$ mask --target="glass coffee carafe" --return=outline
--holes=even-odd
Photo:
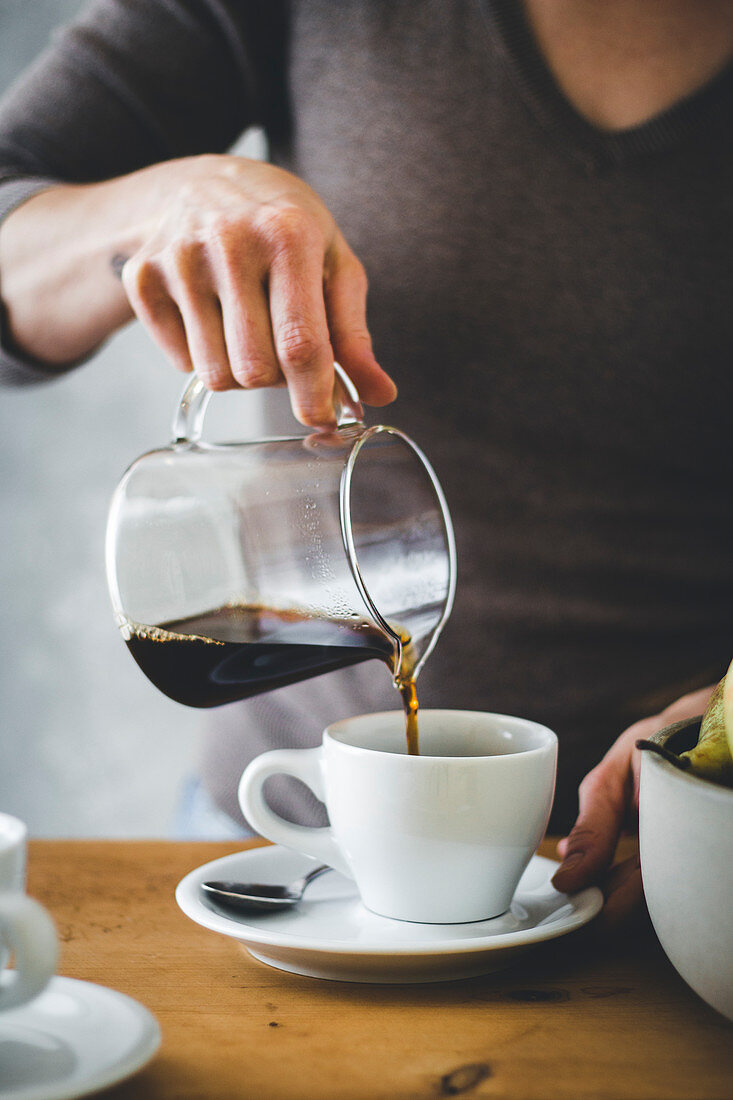
[[[175,417],[173,442],[134,461],[113,495],[108,522],[106,555],[109,588],[116,620],[132,655],[150,680],[171,699],[195,707],[217,706],[375,657],[388,664],[398,686],[417,677],[451,610],[455,586],[455,547],[450,517],[440,485],[423,452],[395,427],[363,425],[357,396],[345,374],[338,372],[341,399],[335,432],[225,444],[202,442],[201,431],[210,393],[195,376],[186,387]]]

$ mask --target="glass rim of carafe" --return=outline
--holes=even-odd
[[[394,670],[395,679],[399,678],[403,649],[403,638],[382,614],[372,597],[360,566],[352,525],[350,502],[352,479],[360,451],[374,437],[381,434],[397,437],[414,453],[426,472],[439,505],[448,556],[448,589],[439,621],[431,632],[429,641],[412,671],[412,679],[416,679],[425,662],[432,651],[451,612],[455,596],[456,584],[456,551],[454,531],[445,496],[436,474],[421,448],[407,435],[399,429],[386,425],[372,425],[363,429],[352,445],[341,473],[339,497],[340,524],[348,562],[358,590],[375,622],[392,641],[397,658]]]

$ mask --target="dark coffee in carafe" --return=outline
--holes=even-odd
[[[151,627],[126,623],[122,633],[137,664],[156,687],[173,700],[192,707],[212,707],[244,699],[314,676],[377,658],[394,671],[396,663],[393,644],[385,634],[368,621],[355,618],[333,619],[291,611],[279,611],[262,607],[237,605],[219,608],[204,614]],[[403,638],[400,672],[395,682],[401,694],[405,711],[408,753],[418,753],[417,701],[410,657],[409,639]]]

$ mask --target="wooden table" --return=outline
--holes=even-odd
[[[62,941],[60,973],[118,989],[145,1004],[162,1024],[163,1044],[156,1058],[136,1076],[103,1094],[113,1100],[412,1100],[441,1097],[595,1100],[730,1100],[733,1095],[733,1027],[689,990],[668,962],[650,929],[627,941],[600,941],[592,926],[534,949],[509,970],[465,981],[423,985],[375,986],[323,981],[290,975],[253,960],[239,944],[195,925],[178,910],[173,895],[176,883],[194,867],[248,845],[219,843],[35,840],[30,845],[28,891],[44,903],[55,917]],[[540,853],[554,856],[554,844],[545,842]]]

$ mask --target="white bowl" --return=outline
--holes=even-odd
[[[733,1019],[733,790],[680,770],[648,750],[642,753],[639,832],[641,867],[644,891],[651,919],[663,948],[680,975],[705,1001],[728,1018]],[[669,726],[651,739],[679,754],[697,743],[700,718]]]

